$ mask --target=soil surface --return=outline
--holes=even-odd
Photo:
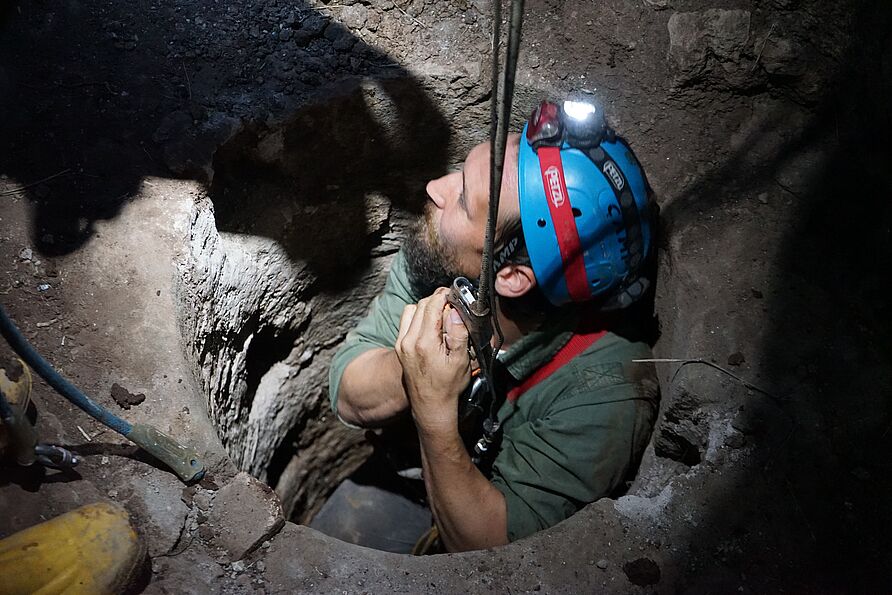
[[[588,592],[872,592],[889,590],[892,550],[888,545],[892,374],[886,273],[892,264],[892,220],[889,136],[892,131],[892,12],[884,2],[797,0],[582,2],[549,0],[527,5],[514,114],[515,125],[541,97],[581,96],[598,100],[635,149],[660,200],[663,223],[657,305],[662,332],[654,349],[661,362],[662,413],[638,477],[624,497],[597,502],[553,529],[498,550],[417,559],[347,546],[287,519],[305,520],[364,457],[364,438],[328,416],[325,371],[333,351],[379,287],[406,223],[420,207],[424,180],[453,166],[487,134],[490,4],[484,1],[207,2],[164,0],[131,3],[0,2],[0,301],[39,352],[89,396],[131,422],[149,423],[197,449],[210,474],[199,486],[186,487],[168,470],[37,381],[33,396],[41,441],[63,444],[82,458],[75,472],[0,467],[0,537],[90,502],[108,499],[125,505],[149,547],[150,563],[135,590],[150,592]],[[276,495],[239,469],[273,485]]]

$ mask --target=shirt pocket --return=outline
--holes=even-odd
[[[581,388],[591,390],[609,387],[626,383],[630,380],[625,377],[623,366],[620,362],[607,362],[605,363],[592,363],[581,365],[576,369],[577,381],[577,385]]]

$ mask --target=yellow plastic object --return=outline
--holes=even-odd
[[[0,357],[0,388],[11,409],[12,415],[0,421],[0,456],[7,454],[20,465],[27,466],[32,464],[36,461],[35,448],[38,438],[36,431],[27,417],[27,413],[33,383],[30,370],[19,358],[6,358]]]
[[[107,594],[118,593],[134,579],[145,556],[145,548],[129,521],[129,514],[120,506],[105,502],[87,505],[9,536],[0,541],[0,594]]]

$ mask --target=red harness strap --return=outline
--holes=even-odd
[[[526,392],[544,380],[596,342],[606,334],[607,330],[600,330],[589,332],[575,333],[566,344],[554,356],[519,385],[510,390],[507,395],[507,401],[514,403]]]

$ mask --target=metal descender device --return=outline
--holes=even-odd
[[[496,414],[499,399],[497,394],[493,367],[496,361],[492,341],[494,334],[490,307],[478,299],[478,292],[471,282],[464,277],[459,277],[454,280],[446,301],[457,310],[469,334],[469,354],[472,360],[476,360],[479,367],[475,375],[469,390],[465,392],[459,402],[459,420],[464,421],[476,415],[486,415],[482,423],[482,434],[473,447],[471,454],[473,462],[479,465],[493,443],[500,426]]]

